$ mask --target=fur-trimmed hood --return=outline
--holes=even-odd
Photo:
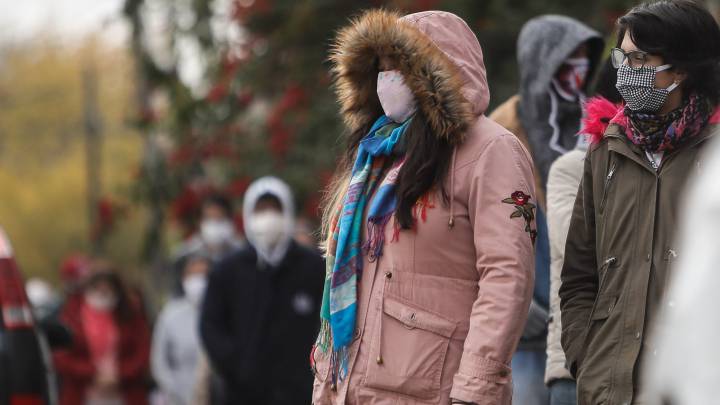
[[[475,35],[463,20],[454,14],[438,11],[430,11],[408,15],[403,17],[396,13],[383,10],[371,10],[360,16],[339,32],[330,57],[333,67],[336,90],[345,122],[352,131],[367,127],[383,112],[376,93],[379,56],[386,56],[395,62],[415,96],[420,110],[436,135],[447,139],[454,144],[461,143],[467,130],[477,117],[485,112],[489,102],[489,92],[481,47]]]

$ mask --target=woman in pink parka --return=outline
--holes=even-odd
[[[535,237],[533,176],[529,155],[514,135],[484,116],[489,96],[481,48],[474,34],[462,19],[450,13],[433,11],[404,16],[378,10],[366,12],[340,32],[331,57],[341,111],[350,133],[346,154],[327,202],[325,216],[327,271],[321,316],[323,327],[311,355],[315,377],[313,400],[314,404],[510,404],[512,379],[509,365],[527,316],[533,281],[533,242]]]

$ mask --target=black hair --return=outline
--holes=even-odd
[[[402,229],[411,229],[414,225],[413,209],[420,198],[432,191],[439,190],[445,204],[450,199],[444,183],[449,171],[453,152],[453,145],[446,139],[435,134],[430,127],[426,118],[422,111],[418,110],[413,117],[404,137],[405,161],[398,175],[396,190],[398,201],[396,212],[396,218]],[[370,129],[370,125],[354,132],[350,138],[350,145],[340,167],[351,167],[355,157],[359,143]],[[379,110],[378,115],[383,113]]]
[[[446,139],[435,134],[430,127],[422,112],[418,111],[410,124],[408,128],[406,159],[399,173],[397,184],[397,191],[398,203],[396,215],[398,222],[403,229],[410,229],[414,226],[413,209],[418,200],[438,187],[445,203],[449,198],[444,182],[449,170],[453,152],[453,147]]]
[[[268,202],[277,206],[277,207],[281,212],[283,209],[283,205],[280,199],[275,194],[269,193],[263,193],[257,200],[255,205],[257,206],[259,203],[264,202]]]
[[[707,8],[695,0],[663,0],[639,5],[618,20],[618,48],[627,32],[640,50],[662,57],[665,63],[671,64],[675,70],[686,73],[687,77],[681,85],[685,95],[696,93],[707,97],[716,105],[720,100],[720,28]]]
[[[209,205],[217,206],[221,208],[228,218],[232,217],[233,213],[233,209],[231,201],[226,197],[220,194],[212,194],[205,198],[202,205],[205,207]]]
[[[126,286],[115,270],[101,270],[91,275],[85,285],[85,289],[93,288],[99,284],[106,283],[110,286],[117,300],[117,304],[114,310],[114,317],[119,322],[124,322],[130,320],[133,315],[133,310]]]

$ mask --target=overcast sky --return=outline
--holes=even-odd
[[[102,36],[114,42],[122,42],[127,38],[128,28],[121,15],[122,0],[0,0],[0,42],[16,42],[31,38],[39,33],[49,32],[57,36],[64,41],[73,41],[81,39],[89,33],[101,32]]]

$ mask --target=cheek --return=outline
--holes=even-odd
[[[663,72],[658,72],[656,75],[655,82],[655,86],[658,88],[666,88],[671,85],[674,81],[674,76],[671,72],[665,71],[661,71]]]

